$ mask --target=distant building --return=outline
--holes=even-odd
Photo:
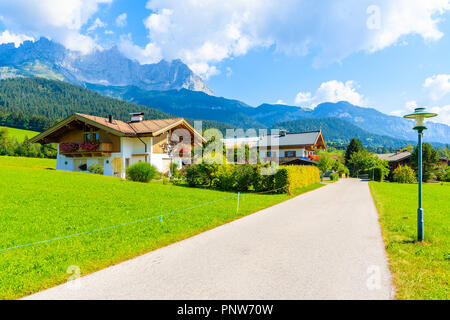
[[[260,159],[267,161],[278,161],[282,164],[295,164],[310,165],[315,164],[315,158],[312,157],[314,152],[319,149],[325,149],[326,145],[321,131],[316,131],[292,133],[281,131],[278,135],[271,135],[256,137],[254,137],[223,139],[226,148],[237,148],[247,144],[250,147],[260,147],[259,154]]]
[[[400,166],[407,164],[408,166],[411,158],[411,152],[405,151],[399,152],[401,151],[398,151],[394,153],[376,154],[381,160],[387,160],[389,165],[390,170],[393,170]]]

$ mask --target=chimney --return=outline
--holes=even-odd
[[[131,118],[131,122],[138,122],[143,121],[144,115],[143,111],[138,113],[130,113]]]
[[[111,123],[112,125],[113,121],[113,116],[111,115],[109,115],[108,119],[109,123]]]
[[[280,137],[286,136],[287,132],[286,130],[280,130]]]

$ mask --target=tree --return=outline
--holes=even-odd
[[[354,153],[360,151],[364,148],[362,143],[361,140],[360,140],[356,138],[352,138],[346,150],[345,155],[345,163],[347,164],[353,154]]]
[[[352,138],[352,139],[346,150],[345,155],[345,164],[348,168],[351,176],[356,176],[356,169],[350,162],[350,160],[353,154],[360,151],[364,149],[362,142],[358,139],[356,138]]]
[[[329,171],[333,168],[334,165],[336,160],[331,157],[329,153],[323,152],[321,152],[319,156],[319,161],[318,165],[319,169],[322,173],[325,173]]]
[[[365,171],[368,170],[373,167],[373,165],[375,160],[373,155],[365,149],[362,149],[362,150],[355,152],[351,155],[350,159],[348,162],[349,165],[352,169],[351,173],[352,171],[353,176],[358,176],[361,171]]]
[[[434,176],[434,172],[439,162],[439,155],[437,151],[428,143],[423,143],[422,152],[422,160],[423,170],[422,181],[425,182],[429,180]],[[412,154],[412,163],[415,168],[418,168],[418,146],[416,146]]]

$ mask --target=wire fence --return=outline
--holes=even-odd
[[[120,227],[134,224],[159,218],[159,222],[163,222],[163,217],[191,210],[208,205],[232,198],[237,197],[237,201],[236,214],[240,213],[239,212],[239,202],[241,197],[241,193],[239,192],[230,196],[218,199],[187,208],[179,209],[170,212],[149,217],[132,221],[105,227],[73,234],[40,241],[9,247],[0,249],[0,252],[26,247],[37,245],[70,238],[93,233],[112,229]],[[259,192],[252,192],[246,193],[247,195],[256,194],[263,194],[278,191],[287,187],[283,187],[281,188]]]

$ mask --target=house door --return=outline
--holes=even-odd
[[[119,177],[121,177],[122,169],[122,159],[119,157],[115,157],[112,161],[112,167],[114,176]]]
[[[165,173],[169,172],[170,164],[171,161],[170,158],[163,158],[162,161],[162,172]]]

